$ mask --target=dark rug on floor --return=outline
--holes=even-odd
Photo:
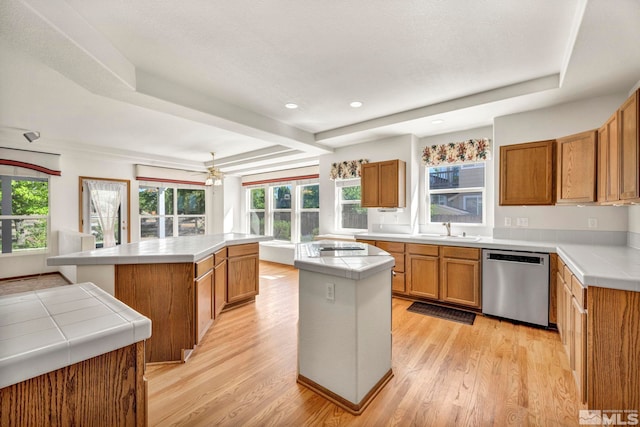
[[[419,302],[414,302],[407,309],[408,311],[454,321],[465,324],[473,325],[476,315],[472,313],[450,308]]]

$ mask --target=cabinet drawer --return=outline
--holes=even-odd
[[[214,258],[213,255],[211,255],[207,257],[200,260],[195,263],[195,277],[199,277],[203,275],[213,268],[213,262]]]
[[[568,267],[568,266],[565,265],[564,268],[564,278],[565,284],[566,282],[569,287],[571,284],[571,279],[573,275]]]
[[[405,244],[400,242],[396,242],[378,241],[376,245],[378,247],[388,252],[397,252],[404,253],[405,248]]]
[[[254,254],[258,254],[259,250],[259,247],[258,243],[251,243],[249,244],[237,245],[228,247],[228,256],[231,257],[247,255]]]
[[[227,258],[227,249],[226,247],[214,253],[214,265],[218,265]]]
[[[473,248],[457,247],[443,246],[441,254],[443,257],[450,258],[457,258],[475,260],[480,260],[480,252],[481,252],[479,248]]]
[[[565,264],[559,256],[557,259],[557,271],[564,275],[564,270]]]
[[[374,246],[376,246],[376,241],[372,240],[368,240],[356,239],[356,242],[361,243],[365,243]]]
[[[439,252],[439,247],[435,245],[411,244],[407,244],[406,247],[407,253],[413,254],[433,256],[438,256]]]
[[[587,302],[587,288],[583,286],[579,280],[574,276],[572,276],[571,287],[572,293],[581,309],[585,310]]]
[[[395,272],[399,272],[401,273],[405,272],[405,257],[404,253],[390,253],[390,255],[394,257],[395,263],[395,265],[393,269]]]

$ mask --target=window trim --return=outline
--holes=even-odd
[[[484,160],[479,162],[475,162],[463,164],[452,164],[432,166],[425,166],[424,170],[425,172],[424,182],[426,191],[424,200],[426,208],[425,211],[425,224],[429,225],[440,224],[440,220],[435,222],[431,221],[430,209],[431,203],[431,195],[436,195],[453,193],[457,193],[463,195],[466,193],[481,193],[482,209],[482,221],[478,223],[458,222],[450,222],[453,224],[461,226],[478,227],[487,227],[487,207],[486,203],[487,197],[487,179],[488,167]],[[483,177],[484,187],[447,188],[430,190],[430,176],[429,169],[432,168],[452,167],[459,166],[463,169],[471,169],[480,167],[482,164],[484,168]]]
[[[21,249],[16,252],[13,251],[11,227],[9,229],[9,243],[10,252],[4,252],[4,242],[0,240],[0,256],[3,257],[30,255],[45,254],[50,252],[51,234],[51,181],[48,176],[44,177],[27,175],[0,174],[0,182],[4,182],[7,177],[11,188],[11,181],[30,181],[47,182],[47,188],[48,197],[47,209],[48,213],[45,215],[14,215],[13,213],[8,215],[4,214],[0,214],[0,224],[5,221],[12,221],[18,219],[44,219],[46,222],[46,234],[45,247]],[[6,200],[12,201],[12,197],[8,199],[5,198],[5,193],[3,193],[2,203]]]
[[[362,208],[361,204],[361,200],[342,200],[342,188],[349,187],[354,187],[358,186],[361,187],[361,178],[350,178],[352,179],[336,180],[335,183],[335,201],[336,199],[335,208],[335,228],[337,232],[354,233],[360,233],[368,230],[369,226],[368,213],[367,209],[367,228],[346,228],[342,227],[342,205],[357,204]]]

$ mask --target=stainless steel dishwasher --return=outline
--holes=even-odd
[[[545,253],[507,251],[483,249],[482,254],[483,259],[482,306],[482,312],[486,314],[547,327],[549,322],[549,255]]]

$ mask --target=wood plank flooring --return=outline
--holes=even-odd
[[[578,403],[576,387],[557,333],[478,316],[473,327],[405,311],[411,301],[393,299],[393,378],[360,416],[351,415],[296,382],[297,357],[298,277],[296,269],[279,264],[260,262],[260,294],[254,303],[222,314],[187,363],[148,366],[149,394],[149,425],[228,426],[525,426],[578,426],[578,410],[585,408]]]

